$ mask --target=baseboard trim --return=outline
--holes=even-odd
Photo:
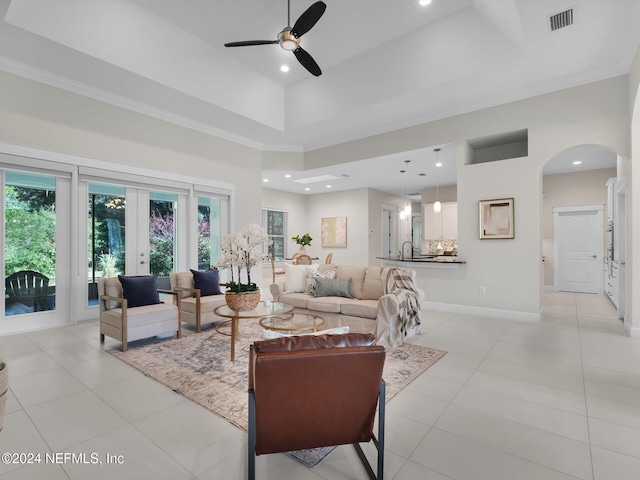
[[[640,327],[630,327],[628,332],[631,338],[640,338]]]
[[[456,313],[470,314],[524,322],[539,322],[541,318],[541,311],[537,313],[533,313],[489,308],[473,306],[443,303],[427,301],[421,302],[422,306],[432,310]]]

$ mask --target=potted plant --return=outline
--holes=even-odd
[[[312,238],[308,233],[303,234],[305,235],[297,235],[290,238],[296,242],[296,244],[300,245],[300,248],[298,252],[298,255],[307,255],[306,251],[304,247],[307,246],[311,246]]]
[[[255,309],[260,300],[260,293],[258,285],[251,281],[251,268],[261,262],[264,256],[263,249],[268,245],[269,239],[265,229],[256,224],[249,224],[238,233],[224,236],[221,241],[221,255],[212,267],[221,269],[228,268],[231,273],[231,279],[227,284],[227,290],[225,294],[225,299],[228,306],[235,311],[249,311]],[[242,271],[246,269],[246,283],[242,282]]]

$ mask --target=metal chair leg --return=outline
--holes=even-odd
[[[256,421],[255,416],[255,395],[253,390],[249,390],[249,407],[248,430],[248,480],[255,480],[255,462],[256,458],[255,453],[255,425]]]

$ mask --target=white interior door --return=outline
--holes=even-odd
[[[586,293],[603,293],[603,276],[602,272],[603,258],[603,237],[604,233],[603,218],[603,205],[594,206],[554,207],[554,247],[555,251],[554,280],[556,290]]]

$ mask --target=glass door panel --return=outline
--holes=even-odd
[[[208,270],[213,263],[217,260],[220,254],[220,241],[222,224],[221,215],[221,199],[216,197],[204,196],[198,196],[198,210],[197,214],[198,222],[198,270]]]
[[[112,277],[124,273],[125,267],[125,238],[126,220],[125,213],[126,209],[125,188],[120,186],[93,183],[89,183],[88,210],[88,305],[98,304],[97,281],[99,277]]]
[[[56,309],[56,177],[21,172],[5,171],[5,285],[5,316],[10,316]]]
[[[149,220],[148,245],[149,273],[157,275],[159,288],[170,289],[169,274],[174,271],[175,263],[177,259],[176,220],[178,194],[151,191],[149,195]],[[143,252],[140,252],[140,257],[143,258]]]

